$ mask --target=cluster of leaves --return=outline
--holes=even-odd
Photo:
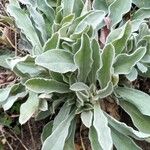
[[[136,79],[138,75],[150,77],[150,43],[148,19],[150,15],[150,4],[149,0],[130,0],[126,1],[120,0],[95,0],[91,2],[87,0],[52,0],[20,0],[20,4],[17,0],[10,0],[7,10],[12,17],[14,17],[17,26],[21,32],[21,39],[24,44],[24,50],[28,53],[23,57],[17,56],[6,60],[9,67],[19,78],[19,82],[10,85],[3,89],[0,89],[0,105],[5,111],[10,109],[16,101],[23,97],[27,98],[20,108],[19,122],[22,124],[26,123],[34,114],[37,119],[43,119],[51,114],[55,114],[57,108],[59,112],[53,121],[49,122],[45,127],[42,134],[42,141],[43,143],[42,150],[75,150],[74,139],[77,119],[80,115],[82,122],[89,130],[89,137],[91,144],[92,150],[111,150],[114,146],[118,149],[134,149],[139,150],[140,148],[134,142],[132,138],[139,140],[145,140],[149,141],[150,133],[150,96],[147,94],[133,88],[131,82]],[[116,119],[104,111],[100,104],[104,101],[111,101],[111,103],[116,103],[129,114],[137,130]],[[99,45],[99,40],[98,31],[102,31],[106,25],[109,32],[103,47]],[[110,21],[109,26],[106,22],[106,15]]]

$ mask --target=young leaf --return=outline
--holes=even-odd
[[[59,40],[59,35],[56,31],[56,34],[55,32],[49,40],[48,38],[48,40],[44,45],[43,47],[44,51],[48,51],[49,50],[58,48],[59,43],[60,39]]]
[[[75,55],[74,58],[75,63],[78,68],[78,81],[85,82],[91,69],[93,61],[92,58],[92,51],[89,38],[86,34],[83,34],[81,42],[81,46],[79,50]]]
[[[28,89],[36,93],[50,93],[54,92],[61,93],[67,93],[71,90],[69,90],[69,86],[65,84],[52,79],[38,78],[33,78],[28,80],[27,80],[25,84],[25,85],[27,88]]]
[[[100,100],[110,95],[113,91],[113,86],[112,82],[108,82],[107,86],[101,90],[99,90],[96,92],[96,96],[92,99],[96,100]]]
[[[93,112],[91,111],[85,111],[81,113],[81,119],[84,125],[88,128],[90,128],[92,126],[93,116]]]
[[[38,65],[42,66],[52,71],[60,73],[64,73],[69,72],[69,71],[74,72],[77,68],[74,63],[73,60],[73,55],[71,53],[64,50],[58,49],[55,49],[47,51],[40,55],[35,59],[35,63]]]
[[[110,45],[106,45],[106,47],[105,47],[101,56],[102,60],[102,67],[98,70],[97,77],[99,81],[100,85],[102,89],[106,87],[109,81],[110,83],[111,79],[112,71],[113,60],[114,62],[115,51],[113,45],[109,44]]]
[[[129,55],[127,54],[122,54],[118,55],[115,62],[113,66],[114,66],[114,70],[115,74],[129,74],[132,68],[133,67],[135,66],[137,62],[141,60],[141,59],[144,55],[146,52],[146,48],[142,47],[139,48],[133,53]],[[124,61],[125,60],[127,61]]]
[[[90,82],[95,84],[96,82],[96,74],[99,68],[101,67],[102,63],[100,51],[100,47],[98,43],[95,39],[93,39],[91,44],[92,52],[92,56],[93,62],[89,76],[89,78]]]
[[[132,88],[122,87],[118,87],[115,91],[119,96],[123,98],[123,101],[127,101],[127,102],[131,103],[137,107],[140,112],[144,115],[150,116],[150,105],[148,105],[150,101],[150,96],[147,94],[143,92]],[[122,99],[121,100],[122,102]]]
[[[19,120],[20,124],[23,124],[27,122],[38,109],[39,103],[38,95],[36,93],[30,92],[29,91],[29,96],[26,102],[21,105],[20,109],[20,113]]]
[[[87,90],[88,92],[89,88],[86,84],[85,84],[82,82],[77,82],[73,84],[72,84],[70,88],[72,91],[86,91]]]
[[[97,105],[94,106],[94,116],[93,125],[96,130],[98,138],[99,143],[103,150],[111,150],[113,146],[113,142],[112,140],[110,128],[108,127],[108,123],[107,118],[103,113],[103,112],[100,107],[98,103]]]

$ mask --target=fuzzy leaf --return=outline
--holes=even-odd
[[[36,93],[50,93],[54,92],[61,93],[65,93],[69,92],[69,86],[65,84],[52,79],[37,78],[34,78],[27,80],[25,84],[25,85],[27,88],[28,89]]]
[[[20,109],[20,113],[19,120],[20,124],[23,124],[27,122],[38,109],[39,103],[38,95],[32,92],[29,92],[29,96],[26,102],[21,105]]]
[[[98,42],[94,39],[94,41],[93,39],[91,44],[92,50],[92,56],[93,62],[89,76],[89,78],[90,82],[95,84],[96,82],[96,74],[99,68],[100,68],[102,64],[101,60],[102,62],[101,58],[100,49]]]
[[[102,150],[102,149],[98,140],[98,136],[96,131],[94,127],[92,126],[89,131],[89,137],[91,144],[92,150]]]
[[[73,84],[72,84],[70,88],[72,91],[82,91],[89,90],[89,87],[85,84],[82,82],[77,82]]]
[[[122,20],[122,16],[128,12],[130,11],[132,2],[133,1],[129,0],[125,2],[121,0],[116,0],[110,5],[109,10],[109,16],[111,19],[112,28],[113,27]]]
[[[12,16],[14,17],[17,24],[17,25],[26,36],[27,38],[31,43],[34,48],[35,46],[36,51],[35,52],[36,55],[42,53],[43,49],[42,51],[42,47],[39,39],[37,34],[36,33],[36,32],[29,17],[28,16],[23,10],[14,6],[10,4],[9,6],[8,4],[7,10],[11,15]]]
[[[108,83],[109,82],[111,81],[112,69],[112,65],[114,60],[115,52],[114,48],[110,43],[108,46],[107,44],[103,51],[101,58],[102,58],[102,67],[98,70],[97,77],[99,81],[100,85],[102,89],[106,87]]]
[[[100,107],[98,103],[97,105],[94,106],[94,116],[93,125],[96,130],[98,138],[99,143],[103,150],[111,150],[113,146],[113,142],[112,141],[110,128],[108,127],[108,123],[107,119],[103,113],[103,112]]]
[[[94,100],[100,100],[110,95],[113,91],[113,86],[112,82],[108,82],[107,86],[101,90],[98,90],[95,97],[94,96]]]
[[[88,128],[90,128],[92,125],[93,116],[93,112],[91,111],[85,111],[81,113],[81,119],[84,125]]]
[[[93,61],[92,58],[92,51],[89,38],[86,34],[83,34],[81,42],[81,46],[80,48],[75,55],[74,58],[75,63],[78,68],[78,81],[80,81],[85,82],[90,71],[92,66]]]
[[[53,122],[51,121],[47,123],[44,127],[41,135],[41,138],[42,144],[47,138],[48,137],[50,136],[52,132]]]
[[[50,39],[48,39],[48,40],[44,45],[43,49],[45,50],[43,51],[47,51],[51,49],[55,49],[58,48],[59,42],[59,35],[60,34],[56,33],[55,34],[54,33]]]
[[[80,33],[88,26],[86,25],[92,26],[94,30],[101,24],[105,16],[105,15],[104,11],[98,10],[96,10],[92,12],[88,15],[80,22],[76,28],[74,33],[78,34],[76,33]],[[98,18],[100,19],[97,19]]]
[[[69,129],[71,122],[74,117],[74,113],[71,113],[68,118],[65,119],[52,133],[44,142],[42,148],[42,150],[48,150],[50,148],[52,150],[63,150],[65,143],[65,141],[67,137]]]
[[[141,47],[139,48],[133,53],[129,55],[127,54],[122,54],[118,55],[115,62],[113,66],[114,66],[114,70],[115,74],[126,74],[130,73],[130,72],[133,66],[134,67],[139,60],[140,62],[140,60],[144,55],[146,53],[146,49],[143,47]]]
[[[135,89],[124,87],[118,87],[115,91],[119,96],[123,98],[123,101],[126,101],[131,103],[137,107],[140,112],[144,115],[150,116],[150,106],[149,104],[150,100],[150,96],[147,94],[141,91]]]
[[[113,140],[115,147],[119,150],[143,150],[141,148],[136,145],[132,139],[120,133],[116,130],[113,128],[111,128],[111,131]]]
[[[66,104],[68,103],[65,103],[61,108],[59,111],[59,112],[55,118],[53,124],[53,126],[52,131],[53,131],[66,119],[69,115],[71,107]]]
[[[48,69],[52,71],[60,73],[64,73],[69,72],[69,71],[74,72],[77,68],[74,63],[73,60],[73,55],[71,53],[64,50],[58,49],[55,49],[47,51],[40,55],[35,59],[35,63]]]
[[[126,44],[127,44],[127,42],[131,35],[131,23],[129,22],[127,22],[123,27],[119,28],[116,29],[111,31],[107,39],[107,43],[112,43],[115,49],[115,51],[116,55],[121,53],[124,49]]]
[[[150,137],[150,134],[146,134],[142,132],[135,130],[131,127],[127,126],[125,123],[121,122],[106,114],[106,116],[107,116],[110,127],[110,128],[112,127],[120,133],[126,136],[129,136],[134,138],[138,140],[143,140]]]
[[[140,8],[143,7],[150,7],[150,1],[148,0],[132,0],[132,1],[136,6]]]
[[[150,117],[148,116],[146,116],[142,114],[141,113],[135,106],[128,102],[122,101],[120,101],[120,104],[123,109],[129,114],[134,124],[137,128],[138,129],[143,132],[145,133],[149,133],[150,135],[150,125],[149,127],[150,121]]]

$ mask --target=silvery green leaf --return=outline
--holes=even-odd
[[[81,119],[83,124],[88,128],[90,128],[92,126],[93,116],[93,112],[91,111],[83,111],[81,114]]]
[[[73,13],[74,1],[76,0],[62,0],[63,6],[63,15],[64,17],[69,15]]]
[[[148,0],[132,0],[132,1],[136,6],[140,8],[143,7],[150,7],[150,1]]]
[[[89,88],[85,83],[81,82],[77,82],[73,84],[70,86],[70,89],[73,91],[83,91],[87,90],[88,92]]]
[[[47,138],[48,137],[51,135],[53,126],[53,121],[51,121],[47,123],[44,127],[41,135],[41,138],[42,144]]]
[[[68,118],[71,108],[71,106],[68,106],[67,103],[64,103],[64,104],[59,111],[59,112],[55,118],[53,122],[53,126],[52,131],[53,131],[67,118]]]
[[[133,67],[130,72],[130,73],[126,75],[126,78],[130,81],[132,82],[133,81],[137,79],[138,75],[138,74],[137,70]]]
[[[100,47],[98,43],[95,39],[93,39],[91,44],[92,52],[92,56],[93,62],[91,70],[89,75],[89,79],[91,83],[96,83],[96,74],[98,70],[102,65],[102,61],[101,63],[102,59],[101,61]]]
[[[121,150],[143,150],[141,148],[137,146],[131,138],[124,135],[117,131],[116,129],[112,128],[111,127],[111,131],[114,144],[116,148],[116,149]]]
[[[93,11],[90,13],[81,21],[80,22],[76,28],[74,33],[79,33],[83,31],[86,27],[87,25],[92,26],[94,30],[101,24],[105,16],[105,12],[100,10],[96,10],[94,11]],[[98,18],[100,19],[97,19]]]
[[[40,1],[42,0],[37,0],[37,5],[38,9],[42,11],[46,16],[48,20],[49,20],[52,25],[53,21],[54,23],[55,13],[52,7],[49,5],[48,4],[46,0]]]
[[[128,102],[124,101],[120,101],[120,103],[119,103],[122,108],[129,114],[134,124],[134,126],[138,127],[136,128],[145,133],[149,133],[150,135],[150,125],[149,127],[150,121],[150,117],[148,116],[143,115],[134,105]]]
[[[81,11],[81,16],[85,15],[86,14],[90,11],[91,3],[90,1],[85,1],[84,5],[83,6],[82,13]]]
[[[65,84],[52,79],[36,78],[32,78],[28,80],[27,80],[25,84],[26,88],[36,93],[50,93],[54,92],[61,93],[67,93],[71,90],[69,90],[69,86]]]
[[[30,15],[30,16],[32,19],[35,25],[36,29],[38,29],[38,31],[39,31],[42,38],[40,38],[44,41],[42,42],[46,42],[48,35],[46,31],[46,25],[43,17],[42,14],[41,14],[37,11],[35,7],[31,6],[26,7],[28,8]]]
[[[71,53],[61,49],[55,49],[47,51],[40,55],[35,59],[35,63],[48,69],[55,72],[62,73],[71,72],[69,71],[74,72],[77,68],[74,63],[73,59],[73,55]]]
[[[69,129],[71,122],[74,117],[74,113],[72,113],[58,126],[52,133],[44,142],[42,148],[42,150],[48,150],[50,145],[51,145],[51,150],[63,150],[65,143],[65,141],[68,135]]]
[[[6,101],[9,96],[11,92],[12,91],[16,90],[18,88],[19,84],[15,84],[11,85],[6,87],[7,88],[0,89],[0,103]]]
[[[83,16],[78,17],[73,21],[68,30],[68,35],[67,33],[68,36],[72,35],[75,31],[76,28],[82,20],[88,16],[91,12],[88,13]]]
[[[43,111],[47,111],[48,109],[48,103],[46,99],[41,99],[39,102],[39,110]],[[40,97],[39,96],[39,98],[40,98]]]
[[[147,72],[148,68],[143,64],[139,62],[137,64],[138,69],[143,73]]]
[[[112,71],[112,67],[115,55],[115,51],[113,45],[109,44],[108,43],[104,49],[101,56],[102,60],[102,68],[101,66],[97,73],[97,78],[99,81],[100,85],[102,89],[106,87],[108,83],[109,82],[111,81]]]
[[[120,0],[115,0],[109,7],[109,16],[111,19],[111,23],[112,27],[113,27],[122,20],[123,15],[130,11],[132,2],[133,1],[129,0],[124,3],[124,1]]]
[[[75,15],[73,14],[69,14],[69,15],[63,18],[60,24],[63,26],[64,24],[68,23],[72,23],[73,19],[74,21]]]
[[[135,12],[132,16],[132,20],[140,19],[144,20],[142,19],[149,18],[150,16],[150,8],[140,8],[139,10],[135,11]]]
[[[76,119],[74,119],[71,124],[69,131],[70,135],[68,135],[68,138],[65,143],[64,150],[76,150],[75,145],[74,136],[75,138],[76,124]]]
[[[74,4],[73,13],[75,13],[75,17],[79,17],[81,14],[82,9],[83,11],[83,7],[84,5],[83,0],[74,0]]]
[[[149,104],[150,100],[150,96],[147,94],[143,92],[132,88],[122,87],[118,87],[115,91],[119,96],[123,98],[123,101],[126,101],[131,103],[137,107],[140,112],[144,115],[150,116],[150,106]]]
[[[114,66],[113,64],[115,74],[129,74],[133,66],[134,67],[138,61],[140,61],[145,54],[146,53],[146,49],[145,47],[141,47],[136,50],[136,51],[129,55],[127,54],[121,54],[117,56],[115,61]],[[124,61],[125,60],[127,61]]]
[[[112,95],[113,90],[113,86],[112,82],[108,82],[107,86],[106,87],[102,89],[97,91],[96,94],[96,96],[92,99],[96,100],[100,100],[110,95],[111,93]]]
[[[148,8],[141,8],[135,12],[132,16],[132,32],[137,31],[142,23],[143,23],[145,18],[149,18],[150,16],[150,9]]]
[[[96,130],[98,138],[99,143],[103,150],[111,150],[113,146],[113,142],[112,140],[110,128],[108,127],[108,123],[107,118],[103,113],[103,112],[100,107],[98,102],[97,105],[94,105],[94,116],[93,125]]]
[[[64,82],[63,79],[63,78],[62,74],[56,72],[52,72],[51,70],[50,74],[52,79],[53,79],[59,82]]]
[[[131,35],[131,22],[127,22],[125,25],[120,28],[118,28],[114,30],[111,31],[107,38],[107,43],[112,43],[115,49],[115,51],[116,55],[122,52],[124,49],[127,43],[127,42],[129,39]]]
[[[11,54],[11,52],[5,49],[6,50],[0,50],[0,66],[6,68],[10,69],[8,63],[7,65],[7,61],[6,60],[12,57],[14,57],[14,55],[15,55],[13,51]]]
[[[82,35],[81,46],[79,50],[78,50],[74,56],[74,60],[76,65],[78,68],[78,81],[85,82],[87,79],[89,73],[91,69],[93,61],[92,58],[92,51],[90,43],[90,41],[89,37],[85,34]]]
[[[32,77],[36,76],[42,73],[42,72],[46,72],[45,69],[39,66],[35,65],[35,58],[30,56],[31,55],[26,55],[25,57],[21,57],[20,59],[20,57],[16,58],[8,59],[7,62],[10,67],[18,76],[23,76],[21,75],[25,76],[30,75]]]
[[[94,0],[93,3],[93,8],[97,10],[102,10],[107,13],[108,11],[108,6],[106,0]]]
[[[35,46],[36,52],[35,50],[35,55],[42,53],[43,49],[42,51],[42,46],[38,36],[36,32],[28,15],[21,9],[17,7],[10,4],[9,4],[7,8],[7,10],[10,14],[10,15],[14,17],[17,25],[26,36],[26,37],[31,43],[34,48]]]
[[[29,91],[29,96],[26,102],[21,105],[20,109],[20,113],[19,120],[20,124],[23,124],[27,122],[38,109],[39,103],[38,95],[36,93],[30,92]]]
[[[82,0],[63,0],[63,15],[66,16],[67,16],[73,13],[75,14],[75,17],[79,17],[81,14],[81,12],[83,9],[84,4]]]
[[[57,32],[53,34],[50,39],[48,39],[46,43],[45,43],[43,47],[44,51],[48,51],[49,50],[58,48],[60,40],[59,38],[59,34]]]
[[[78,99],[77,100],[80,106],[84,106],[84,102],[90,101],[89,100],[89,95],[85,94],[84,92],[78,91],[77,90],[76,95]]]
[[[116,130],[120,133],[126,136],[129,136],[134,138],[138,140],[143,140],[150,137],[150,134],[148,134],[135,130],[131,127],[126,125],[125,123],[121,122],[106,114],[106,116],[107,116],[110,128],[114,128]]]
[[[7,98],[6,102],[3,103],[2,106],[4,110],[5,111],[9,110],[13,105],[19,98],[24,98],[27,94],[27,92],[20,92],[22,93],[18,93],[15,95],[11,95]]]
[[[92,126],[89,130],[89,137],[92,149],[93,150],[102,150],[102,149],[98,140],[98,136],[96,131],[94,127]]]

